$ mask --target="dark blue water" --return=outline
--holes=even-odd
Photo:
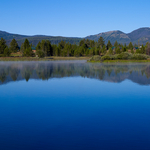
[[[76,150],[149,150],[150,148],[150,78],[150,64],[136,64],[126,65],[118,64],[114,65],[102,64],[89,64],[82,61],[62,62],[44,62],[4,63],[0,63],[0,150]]]

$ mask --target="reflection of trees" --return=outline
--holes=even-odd
[[[0,64],[0,80],[2,83],[7,80],[7,78],[11,77],[13,81],[15,81],[24,78],[27,82],[31,77],[36,79],[38,78],[43,80],[47,80],[51,78],[58,78],[76,76],[99,79],[100,80],[107,80],[113,82],[118,82],[122,81],[130,76],[130,77],[137,75],[145,77],[150,78],[150,65],[146,64],[129,64],[131,65],[125,64],[100,64],[94,63],[96,64],[86,63],[74,63],[54,62],[38,62],[36,63],[31,63],[33,64],[25,63],[12,63],[5,65],[4,64]]]
[[[150,78],[150,66],[148,66],[145,70],[145,74],[147,78]]]
[[[28,81],[29,80],[31,75],[32,75],[33,68],[30,66],[25,66],[21,71],[21,73],[22,77],[26,79],[27,83]]]
[[[53,66],[46,66],[48,65],[39,64],[37,68],[36,67],[36,72],[39,78],[43,80],[48,80],[50,78],[53,71]]]
[[[13,81],[16,81],[19,74],[19,69],[17,68],[12,67],[11,69],[10,67],[10,75]]]
[[[43,79],[56,78],[66,77],[75,76],[80,76],[90,78],[96,78],[102,80],[108,75],[109,77],[114,76],[117,78],[122,78],[120,77],[124,75],[122,74],[129,73],[131,76],[133,72],[137,72],[138,73],[142,72],[143,77],[144,75],[145,74],[150,77],[150,74],[146,73],[147,67],[149,67],[150,66],[146,64],[140,65],[142,64],[134,65],[136,64],[130,65],[124,65],[120,64],[116,65],[94,64],[84,63],[86,64],[70,63],[53,63],[47,64],[45,63],[41,64],[43,63],[39,64],[37,68],[36,67],[36,72],[39,78],[45,80]],[[115,74],[112,75],[113,71]],[[107,71],[107,75],[106,73]]]
[[[0,70],[0,80],[2,83],[6,80],[8,73],[9,67],[7,66],[6,68],[5,65],[1,65]]]
[[[1,69],[0,72],[0,81],[3,83],[6,79],[7,74],[6,73],[4,69]]]
[[[110,77],[112,70],[112,69],[108,69],[107,72]]]

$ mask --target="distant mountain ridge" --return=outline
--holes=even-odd
[[[13,38],[15,38],[17,41],[20,47],[21,45],[24,41],[27,38],[31,44],[35,46],[39,43],[37,42],[44,40],[42,39],[47,40],[51,41],[52,44],[57,44],[63,40],[72,44],[78,43],[76,44],[78,44],[82,38],[68,37],[54,36],[38,35],[29,36],[25,35],[13,34],[3,31],[0,31],[0,38],[4,38],[6,41],[8,45],[9,45]]]
[[[87,39],[94,40],[94,41],[98,41],[98,39],[102,36],[104,39],[106,44],[107,43],[109,39],[111,42],[111,43],[115,43],[116,40],[118,43],[128,43],[132,40],[127,36],[129,35],[127,35],[121,31],[117,30],[118,31],[112,31],[100,33],[96,35],[92,35],[85,38]]]
[[[139,43],[141,41],[142,42],[146,42],[150,41],[150,28],[141,28],[136,30],[135,30],[128,34],[127,34],[131,40],[131,41],[138,42],[139,39]]]
[[[146,42],[150,42],[150,28],[148,27],[144,27],[146,28],[140,28],[136,30],[132,31],[132,32],[127,34],[123,32],[118,30],[114,31],[105,32],[94,35],[87,36],[86,39],[88,39],[98,41],[99,37],[102,36],[104,38],[105,42],[106,43],[107,43],[109,39],[114,45],[115,41],[119,41],[117,42],[120,43],[124,44],[124,43],[128,44],[130,42],[138,44],[139,41],[139,44],[146,44]]]
[[[109,39],[113,45],[116,42],[114,41],[118,41],[118,43],[122,43],[122,44],[126,43],[127,45],[130,41],[131,42],[134,44],[145,44],[148,42],[150,42],[150,28],[148,27],[144,27],[146,28],[140,28],[131,32],[132,33],[127,33],[127,34],[123,32],[118,30],[114,31],[103,32],[95,35],[91,35],[84,38],[87,39],[97,41],[100,37],[101,36],[104,38],[105,42],[106,45]],[[78,44],[82,38],[76,37],[71,37],[53,36],[39,35],[29,36],[25,35],[13,34],[4,31],[0,31],[0,39],[1,37],[4,38],[6,41],[8,45],[14,37],[15,38],[20,46],[24,41],[26,37],[30,42],[31,43],[36,46],[38,42],[44,39],[46,40],[50,40],[52,44],[57,44],[62,40],[63,40],[72,44]]]

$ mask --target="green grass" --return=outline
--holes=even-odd
[[[90,58],[88,57],[47,57],[43,58],[33,57],[17,57],[19,56],[15,57],[14,56],[10,57],[0,57],[0,61],[48,61],[63,60],[87,60]]]
[[[148,60],[104,60],[103,63],[145,63],[150,62],[149,58]]]
[[[91,60],[93,61],[88,61],[86,62],[93,63],[101,63],[101,61],[97,61]]]
[[[23,55],[19,52],[15,53],[11,53],[11,57],[21,57]]]
[[[146,59],[148,60],[111,60],[97,61],[89,61],[87,62],[94,63],[150,63],[150,59]]]

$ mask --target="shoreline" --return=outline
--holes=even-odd
[[[91,58],[89,57],[59,57],[54,56],[50,57],[46,57],[42,58],[34,57],[0,57],[0,62],[5,61],[52,61],[67,60],[87,60],[87,62],[90,63],[113,63],[111,64],[116,63],[114,64],[119,63],[150,63],[150,59],[144,60],[111,60],[97,61],[91,60],[93,61],[88,61]]]
[[[0,62],[3,61],[50,61],[65,60],[87,60],[91,57],[59,57],[53,56],[51,57],[40,58],[36,57],[0,57]]]
[[[90,63],[113,63],[111,64],[116,63],[150,63],[150,59],[146,60],[111,60],[97,61],[87,61]]]

